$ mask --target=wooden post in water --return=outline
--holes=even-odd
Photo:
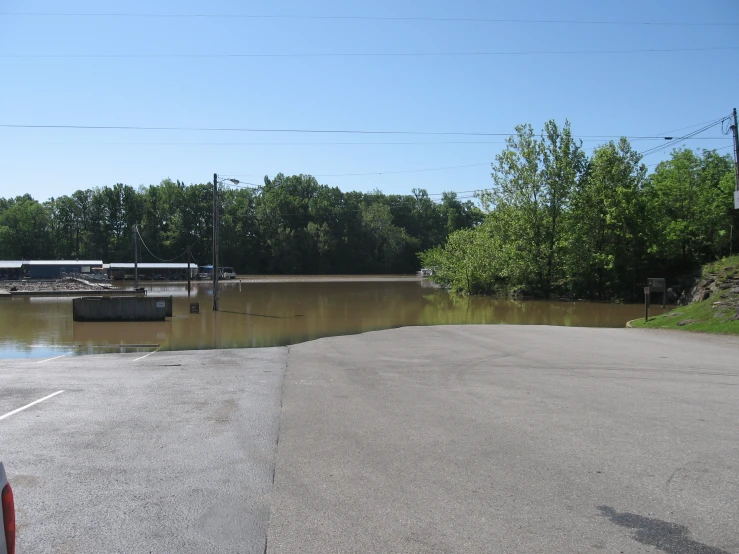
[[[190,253],[190,249],[188,246],[187,251],[187,285],[188,297],[190,297],[191,289],[191,273],[190,262],[191,258]]]

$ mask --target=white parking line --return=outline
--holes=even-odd
[[[131,361],[135,362],[143,359],[159,351],[159,348],[158,348],[153,351],[148,353],[143,356],[140,357],[133,360]]]
[[[30,407],[46,400],[64,392],[64,389],[56,392],[37,400],[22,407],[12,411],[0,416],[0,420],[2,420],[13,415]]]
[[[73,352],[71,352],[58,356],[46,359],[41,360],[34,363],[42,363],[53,360],[68,356],[73,354]]]

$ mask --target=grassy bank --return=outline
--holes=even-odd
[[[646,323],[643,318],[634,321],[630,324],[636,328],[650,328],[671,329],[728,334],[739,334],[739,320],[735,319],[739,305],[739,256],[733,256],[704,266],[694,296],[705,299],[682,306],[678,306],[666,314],[652,317]]]

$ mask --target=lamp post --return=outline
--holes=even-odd
[[[219,223],[220,219],[218,197],[218,184],[227,181],[239,185],[238,179],[228,179],[218,180],[218,175],[214,172],[213,181],[213,243],[212,247],[213,255],[212,267],[213,271],[213,312],[218,311],[218,274],[219,230]]]
[[[138,271],[138,253],[137,242],[138,244],[137,235],[138,232],[136,223],[134,224],[133,229],[134,253],[134,272],[135,286],[135,290],[138,290],[139,286]]]

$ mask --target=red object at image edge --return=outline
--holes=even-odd
[[[8,483],[2,491],[1,499],[5,538],[7,550],[7,554],[15,554],[15,539],[16,529],[14,503],[12,489]]]

